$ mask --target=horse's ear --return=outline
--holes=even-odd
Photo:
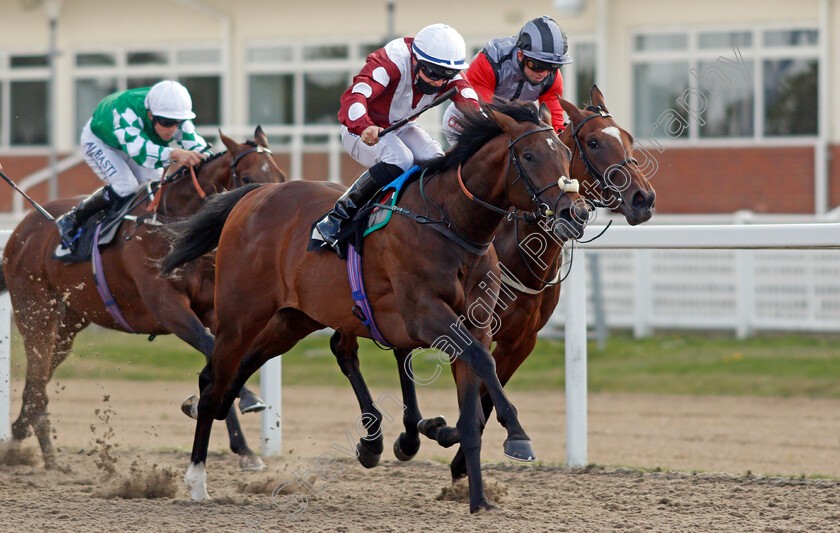
[[[539,107],[539,113],[541,121],[548,124],[552,124],[552,117],[551,112],[545,102],[542,102]]]
[[[234,156],[238,154],[242,150],[239,144],[230,138],[223,134],[221,130],[219,130],[220,139],[221,139],[223,143],[226,147],[231,155]]]
[[[559,96],[559,93],[557,97],[561,106],[568,116],[570,121],[573,123],[578,123],[584,119],[583,115],[579,108],[575,105]]]
[[[258,125],[255,130],[254,137],[255,140],[258,145],[268,149],[268,142],[267,137],[260,125]]]
[[[590,93],[590,100],[593,106],[600,106],[603,110],[609,112],[604,102],[604,97],[597,85],[593,84]]]

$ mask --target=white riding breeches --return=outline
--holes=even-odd
[[[159,180],[162,176],[162,170],[144,167],[136,163],[127,153],[109,146],[92,132],[89,121],[82,130],[80,141],[86,162],[100,178],[113,189],[115,193],[121,197],[129,196],[138,190],[140,186],[150,181]]]
[[[398,166],[405,172],[418,161],[424,161],[444,155],[441,145],[417,124],[411,121],[409,123],[391,132],[380,138],[378,143],[372,146],[365,145],[360,136],[353,134],[343,125],[341,132],[343,145],[348,153],[358,162],[368,169],[377,163],[382,162]]]
[[[454,104],[450,104],[444,113],[442,121],[443,131],[444,135],[448,142],[452,145],[456,144],[456,136],[461,130],[460,126],[457,122],[463,115]]]

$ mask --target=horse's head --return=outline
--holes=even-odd
[[[561,105],[570,118],[571,123],[561,135],[561,140],[573,151],[572,175],[581,182],[581,192],[586,199],[598,207],[605,207],[623,214],[630,225],[637,225],[650,219],[654,211],[655,191],[641,171],[633,154],[634,138],[613,120],[606,107],[601,91],[594,84],[590,94],[592,105],[583,110],[558,96]]]
[[[220,137],[228,150],[214,155],[202,162],[191,170],[186,167],[181,167],[168,177],[161,193],[163,212],[171,216],[184,216],[194,213],[203,202],[206,196],[235,188],[248,183],[277,183],[285,181],[285,175],[274,160],[268,146],[267,140],[262,128],[258,126],[255,131],[254,139],[241,144],[234,141],[220,132]]]
[[[562,143],[550,125],[542,124],[534,106],[529,104],[511,103],[501,105],[497,103],[485,106],[485,113],[503,130],[508,153],[506,193],[511,204],[518,209],[548,218],[550,225],[557,236],[563,239],[578,238],[582,235],[589,214],[585,202],[578,192],[578,182],[569,179],[570,150]]]
[[[242,144],[237,143],[219,131],[220,138],[228,150],[226,159],[229,166],[229,171],[226,176],[220,176],[220,179],[228,181],[222,185],[221,189],[230,189],[252,183],[275,183],[284,182],[286,177],[273,158],[272,153],[268,146],[267,138],[260,125],[256,127],[253,141],[247,141]]]

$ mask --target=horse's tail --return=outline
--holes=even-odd
[[[5,275],[3,271],[2,264],[0,264],[0,294],[1,294],[7,291],[8,289],[5,278]]]
[[[170,234],[172,244],[169,253],[159,261],[161,275],[169,275],[177,268],[197,258],[210,252],[217,247],[225,223],[236,204],[246,195],[264,184],[251,184],[229,191],[210,196],[195,214],[184,220],[165,225],[166,232]]]

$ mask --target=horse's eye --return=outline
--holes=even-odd
[[[252,183],[252,179],[248,176],[243,176],[242,179],[242,183],[244,184],[248,184]]]
[[[587,146],[593,149],[597,149],[599,146],[598,140],[596,139],[591,139],[587,141]]]
[[[532,162],[534,159],[533,155],[531,153],[527,153],[523,155],[523,158],[527,161]]]

